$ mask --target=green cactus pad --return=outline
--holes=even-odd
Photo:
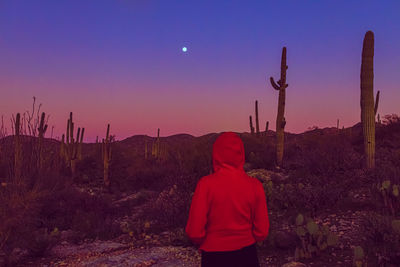
[[[312,235],[316,234],[319,228],[317,224],[313,221],[309,221],[307,224],[307,228],[308,232]]]
[[[302,214],[299,214],[296,219],[296,225],[302,225],[304,221],[304,218]]]
[[[388,189],[390,186],[390,182],[391,184],[390,180],[384,180],[386,181],[382,182],[382,186],[384,189]]]
[[[329,226],[325,225],[323,225],[322,228],[322,232],[323,234],[327,234],[331,231],[330,230]]]
[[[400,234],[400,220],[393,220],[391,224],[394,231],[398,234]]]
[[[391,187],[393,188],[392,192],[395,197],[398,197],[399,195],[399,191],[398,184],[397,186],[396,184]]]
[[[357,262],[357,260],[362,260],[364,257],[364,252],[362,247],[358,246],[354,247],[354,258]]]
[[[332,233],[329,233],[327,237],[327,244],[330,246],[335,246],[338,242],[338,236]]]
[[[306,234],[306,230],[303,228],[305,227],[299,226],[296,228],[296,232],[298,236],[304,236]]]

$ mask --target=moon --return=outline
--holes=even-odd
[[[185,52],[187,52],[187,47],[182,47],[182,51]]]

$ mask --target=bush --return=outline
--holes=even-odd
[[[400,255],[398,252],[400,248],[400,232],[396,231],[392,225],[393,217],[389,216],[383,216],[376,212],[370,212],[362,219],[362,223],[361,227],[363,234],[366,238],[367,245],[366,246],[368,251],[367,254],[372,255],[378,255],[378,258],[376,260],[379,264],[386,263],[390,263],[398,265],[400,264]]]
[[[119,211],[114,209],[111,205],[111,200],[104,197],[96,196],[92,196],[86,193],[80,192],[72,187],[65,187],[56,194],[50,195],[47,199],[41,210],[40,217],[43,221],[44,225],[50,229],[59,228],[57,229],[64,230],[71,229],[77,233],[77,240],[81,240],[85,238],[97,238],[104,239],[114,237],[120,233],[112,231],[112,221],[117,216]]]
[[[289,183],[277,183],[272,185],[272,190],[266,186],[265,187],[266,194],[270,202],[270,208],[277,210],[286,210],[290,212],[300,212],[314,216],[318,211],[334,207],[338,204],[339,201],[347,196],[350,189],[354,187],[354,182],[351,178],[351,172],[340,177],[325,177],[327,176],[318,177],[314,176],[310,177],[289,177],[288,179]]]
[[[180,227],[184,228],[187,222],[192,196],[197,183],[196,176],[192,175],[179,176],[179,181],[180,182],[168,187],[161,192],[157,198],[151,205],[146,216],[149,220],[156,220],[160,229],[167,229]]]

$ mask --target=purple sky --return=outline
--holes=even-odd
[[[50,114],[49,129],[55,125],[55,136],[60,136],[65,130],[69,112],[73,111],[76,125],[85,127],[86,141],[93,141],[97,135],[104,137],[108,122],[118,140],[137,134],[157,135],[157,128],[161,128],[161,137],[185,132],[196,136],[221,131],[249,131],[248,115],[254,115],[254,101],[258,99],[261,129],[265,130],[265,122],[270,120],[270,129],[275,130],[278,94],[269,83],[269,76],[279,79],[282,46],[287,46],[288,82],[285,117],[287,131],[299,133],[314,125],[321,127],[336,126],[336,120],[340,118],[340,126],[348,127],[360,121],[360,72],[362,43],[365,32],[371,30],[375,33],[374,88],[381,91],[379,114],[400,113],[400,28],[400,1],[361,1],[204,1],[153,1],[149,0],[79,1],[36,1],[0,0],[0,114],[4,114],[8,129],[10,115],[30,109],[33,95],[43,105],[42,110]],[[183,45],[189,49],[186,53],[182,52]]]

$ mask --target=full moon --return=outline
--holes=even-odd
[[[183,47],[182,50],[183,52],[187,52],[187,47]]]

